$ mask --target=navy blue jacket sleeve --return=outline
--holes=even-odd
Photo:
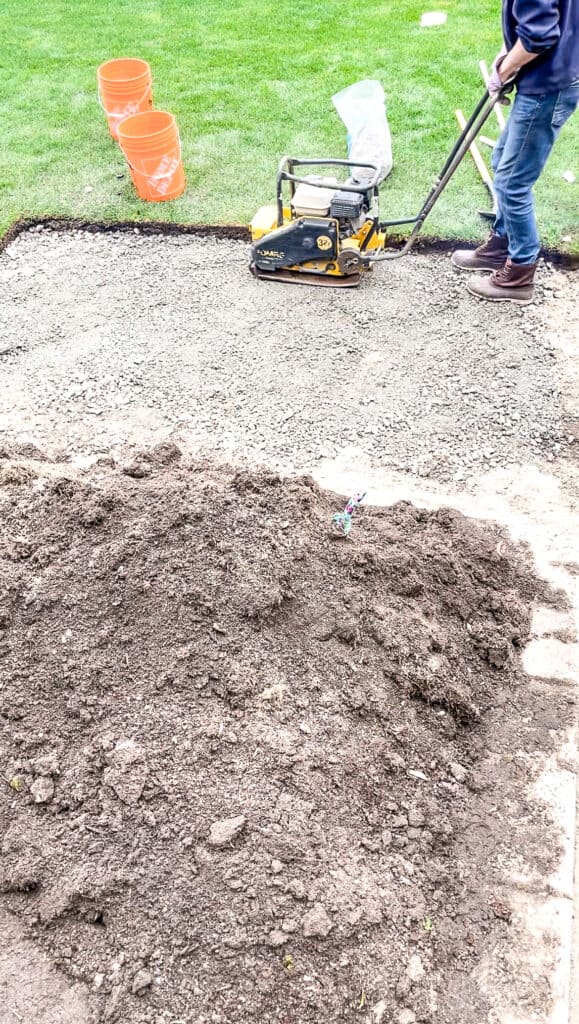
[[[527,52],[540,54],[554,46],[560,38],[560,5],[558,0],[514,0],[513,9],[513,14],[516,24],[516,34]]]

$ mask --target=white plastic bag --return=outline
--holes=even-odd
[[[387,119],[384,93],[381,83],[375,80],[362,80],[336,94],[332,98],[337,111],[347,128],[349,159],[355,162],[370,163],[380,168],[380,181],[384,180],[392,168],[392,148],[391,135]],[[367,178],[370,172],[362,168],[355,168],[354,175]]]

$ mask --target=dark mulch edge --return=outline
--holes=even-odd
[[[123,220],[117,221],[93,221],[63,217],[41,216],[20,219],[13,224],[0,239],[0,253],[21,234],[39,226],[57,232],[80,230],[96,233],[127,232],[153,236],[158,235],[172,236],[185,235],[231,239],[250,242],[249,229],[244,225],[179,224],[167,222],[151,221],[140,222]],[[414,250],[423,254],[440,254],[449,252],[462,244],[472,245],[459,239],[427,237],[417,240]],[[579,269],[579,254],[564,253],[556,249],[544,248],[541,254],[545,260],[563,269],[574,270]]]

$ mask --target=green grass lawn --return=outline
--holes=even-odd
[[[20,216],[49,214],[96,219],[160,219],[178,222],[247,222],[258,205],[272,200],[278,158],[283,154],[346,156],[345,131],[331,103],[332,93],[359,79],[373,76],[384,83],[393,138],[395,168],[383,191],[383,214],[388,217],[414,215],[457,133],[454,108],[461,105],[467,115],[481,92],[478,59],[492,60],[500,45],[499,0],[438,0],[430,7],[426,0],[367,0],[363,4],[336,0],[120,0],[44,0],[30,3],[4,0],[0,11],[0,100],[2,143],[0,150],[0,234]],[[119,149],[108,134],[96,91],[96,68],[103,61],[116,56],[139,56],[152,63],[155,106],[175,113],[181,130],[188,186],[185,196],[173,203],[147,204],[136,198]],[[578,185],[568,185],[561,176],[567,168],[579,175],[579,119],[567,125],[536,192],[544,241],[553,246],[577,230]],[[469,157],[428,222],[429,235],[476,237],[483,229],[477,212],[488,200]],[[433,8],[449,12],[446,26],[421,30],[420,13]],[[494,122],[486,134],[497,134]]]

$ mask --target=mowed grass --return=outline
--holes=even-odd
[[[0,234],[18,217],[50,214],[95,219],[154,219],[193,223],[246,223],[260,204],[272,201],[278,158],[285,153],[306,156],[347,156],[345,130],[332,106],[331,94],[361,78],[377,78],[385,85],[396,167],[382,191],[384,217],[414,215],[458,133],[453,110],[460,105],[467,116],[481,93],[478,59],[492,60],[500,45],[500,1],[496,0],[438,0],[433,8],[448,11],[448,23],[440,28],[420,29],[420,14],[430,6],[423,0],[369,0],[362,4],[338,0],[158,0],[49,0],[24,4],[19,0],[4,0],[0,12],[0,103],[2,134],[0,153]],[[97,97],[96,70],[101,61],[120,56],[140,56],[152,64],[155,106],[174,112],[180,126],[188,187],[181,200],[150,205],[137,199],[120,151],[108,134]],[[567,125],[536,192],[543,237],[548,245],[576,248],[562,239],[577,235],[578,186],[565,183],[562,171],[573,170],[579,179],[579,119]],[[469,157],[426,225],[431,236],[476,238],[485,230],[477,213],[489,200]],[[491,122],[486,134],[497,135],[496,123]]]

